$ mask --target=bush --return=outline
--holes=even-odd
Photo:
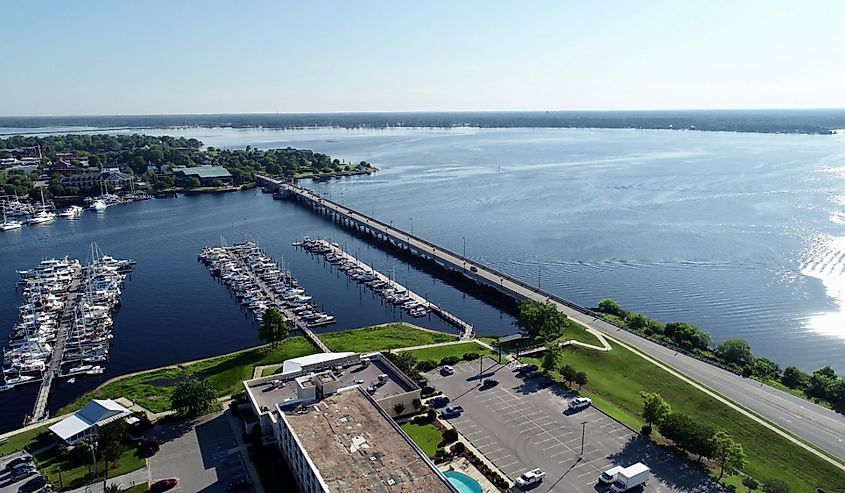
[[[441,359],[440,364],[441,365],[454,365],[461,361],[457,356],[449,356]]]
[[[461,455],[466,451],[466,447],[464,443],[462,442],[458,442],[454,444],[452,448],[452,452],[457,455]]]
[[[413,406],[415,410],[420,410],[420,409],[422,406],[421,400],[416,398],[415,397],[412,401],[412,406]]]
[[[458,434],[457,430],[451,428],[443,431],[443,441],[448,444],[448,443],[452,443],[458,440]]]
[[[641,429],[642,436],[643,435],[647,437],[650,436],[651,432],[652,432],[652,428],[649,424],[645,424]]]
[[[429,409],[427,413],[426,412],[426,416],[429,422],[433,422],[436,420],[437,416],[437,412],[433,409]]]
[[[475,352],[468,352],[470,353],[465,353],[463,356],[463,360],[468,361],[472,361],[478,359],[480,356],[480,354]]]
[[[780,480],[774,479],[767,479],[762,482],[761,488],[764,493],[789,493],[790,489],[788,485],[784,482]]]
[[[742,481],[742,483],[749,491],[753,491],[759,488],[759,483],[753,477],[749,476],[745,476]]]
[[[430,386],[426,386],[421,389],[421,396],[426,397],[435,393],[436,389]]]
[[[430,371],[434,369],[438,366],[436,361],[429,360],[425,360],[417,362],[416,369],[421,372],[426,372]]]

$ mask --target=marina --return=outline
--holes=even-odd
[[[26,422],[43,420],[48,416],[47,403],[54,379],[102,374],[105,369],[99,363],[108,362],[112,333],[112,313],[118,308],[123,281],[135,263],[131,260],[119,260],[104,254],[96,244],[91,244],[88,262],[83,266],[77,259],[44,259],[33,269],[18,271],[24,302],[19,308],[19,320],[10,331],[8,344],[3,353],[3,390],[10,390],[20,385],[41,382],[32,414],[26,417]]]
[[[335,316],[320,311],[313,303],[311,298],[288,271],[284,271],[253,242],[249,241],[231,246],[205,247],[199,255],[199,259],[206,264],[213,275],[221,280],[234,294],[239,303],[250,312],[255,320],[260,323],[266,310],[271,307],[279,310],[298,328],[303,327],[307,329],[335,323]]]
[[[474,334],[473,326],[416,293],[399,284],[391,277],[385,275],[346,252],[337,243],[333,243],[323,239],[312,240],[307,237],[301,241],[292,242],[292,246],[299,247],[313,255],[322,257],[351,279],[367,287],[386,301],[405,310],[413,317],[425,317],[431,312],[439,316],[445,321],[459,329],[463,338],[471,338]]]

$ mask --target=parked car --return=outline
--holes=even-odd
[[[453,367],[449,365],[446,365],[442,367],[441,372],[444,376],[452,375],[455,371]]]
[[[11,479],[14,481],[18,481],[25,478],[37,473],[37,470],[34,465],[27,463],[25,464],[20,464],[12,469],[11,474]]]
[[[515,481],[516,485],[522,488],[533,486],[538,484],[542,481],[545,476],[545,472],[538,468],[529,471],[524,473],[519,477]]]
[[[233,492],[246,490],[251,488],[252,482],[249,478],[244,475],[240,475],[230,480],[227,487],[227,491]]]
[[[6,464],[5,467],[6,470],[10,470],[19,465],[24,464],[31,464],[34,458],[30,455],[23,455],[14,459],[13,459]]]
[[[150,486],[149,491],[151,493],[158,493],[168,491],[175,487],[179,481],[177,478],[169,478],[167,479],[162,479],[155,482]]]
[[[49,491],[52,489],[48,481],[42,476],[38,476],[33,478],[22,485],[18,488],[18,493],[33,493],[39,491]]]
[[[448,397],[444,395],[440,395],[430,400],[429,404],[434,408],[440,408],[446,406],[451,401]]]
[[[490,378],[483,380],[482,388],[491,388],[497,386],[499,383],[499,381],[495,379]]]
[[[616,481],[618,473],[625,468],[621,466],[615,466],[602,472],[599,478],[599,482],[603,484],[610,484]]]
[[[575,397],[568,405],[569,409],[574,410],[578,410],[583,409],[591,405],[591,399],[584,397]]]
[[[441,416],[446,419],[450,419],[451,418],[460,416],[464,410],[463,410],[462,406],[453,406],[451,407],[447,407],[441,412]]]

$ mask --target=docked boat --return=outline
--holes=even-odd
[[[59,216],[65,218],[74,218],[79,216],[83,213],[83,208],[77,205],[72,205],[60,213],[59,212]]]
[[[99,212],[100,211],[104,211],[108,206],[105,201],[98,199],[92,202],[90,206],[91,209]]]
[[[9,220],[7,217],[6,205],[4,203],[3,208],[3,221],[0,225],[0,230],[7,231],[21,228],[21,224],[19,221]]]

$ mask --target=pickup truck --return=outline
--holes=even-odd
[[[603,471],[599,477],[599,482],[603,484],[610,484],[616,481],[619,472],[625,468],[621,466],[616,466],[607,470]]]
[[[441,416],[446,419],[460,416],[462,414],[463,410],[462,406],[453,406],[451,407],[447,407],[441,412]]]
[[[524,473],[519,477],[515,481],[516,485],[523,488],[528,486],[532,486],[537,484],[541,482],[545,476],[545,472],[538,468],[529,471]]]

